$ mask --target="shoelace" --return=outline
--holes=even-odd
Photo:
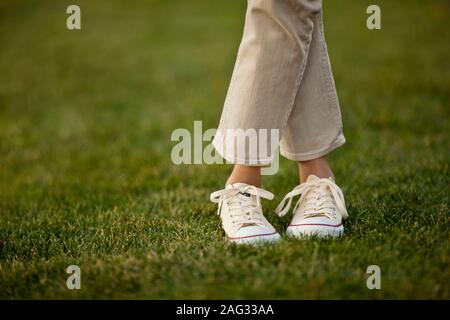
[[[217,214],[221,215],[222,204],[229,199],[229,206],[233,223],[240,225],[241,224],[262,224],[262,214],[257,210],[261,205],[261,198],[271,200],[275,197],[273,194],[265,190],[250,185],[244,186],[238,186],[232,185],[232,188],[225,189],[214,192],[210,195],[210,201],[218,204],[218,209]],[[252,204],[252,199],[250,195],[256,196],[256,204]]]
[[[306,204],[304,216],[307,217],[327,215],[330,218],[334,218],[334,213],[333,211],[334,203],[344,219],[348,219],[348,215],[343,194],[340,188],[330,179],[317,179],[317,180],[304,183],[296,187],[290,192],[285,197],[278,206],[275,211],[280,217],[288,213],[291,207],[292,201],[295,196],[301,195],[293,210],[295,212],[302,201],[305,200]],[[327,189],[331,190],[331,196],[330,194]]]

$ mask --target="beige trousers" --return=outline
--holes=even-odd
[[[302,161],[314,159],[325,155],[346,142],[343,134],[340,109],[330,64],[323,30],[321,0],[248,0],[244,31],[218,130],[212,143],[221,156],[231,163],[258,165],[269,165],[279,144],[281,154],[291,160]],[[253,140],[242,149],[237,147],[235,131],[247,132],[249,128],[257,131],[256,142]],[[270,134],[258,134],[262,132],[279,132],[277,140]],[[251,152],[250,148],[261,151],[267,147],[263,152]]]

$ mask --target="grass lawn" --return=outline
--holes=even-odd
[[[347,145],[329,155],[331,164],[347,199],[350,218],[343,238],[334,241],[313,239],[301,241],[284,239],[276,245],[257,248],[233,246],[225,242],[215,205],[209,202],[209,193],[221,188],[231,167],[223,165],[173,165],[170,159],[172,131],[177,128],[193,129],[193,120],[202,120],[204,129],[216,127],[242,32],[245,1],[214,0],[130,1],[76,1],[82,12],[82,31],[68,31],[65,26],[67,1],[2,0],[0,10],[0,299],[59,298],[286,298],[290,299],[349,298],[450,298],[450,242],[449,238],[450,86],[450,4],[444,0],[376,1],[382,10],[382,31],[369,31],[366,26],[368,0],[324,1],[326,34],[342,108]],[[284,230],[292,217],[278,219],[273,212],[280,199],[297,183],[295,163],[282,159],[279,174],[265,178],[264,187],[277,195],[273,202],[264,201],[266,216],[280,230]],[[72,264],[81,266],[82,290],[67,290],[65,269]],[[379,265],[382,273],[382,290],[366,289],[367,266]]]

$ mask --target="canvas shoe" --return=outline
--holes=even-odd
[[[254,244],[278,241],[280,236],[273,226],[267,220],[263,214],[261,204],[261,198],[272,200],[274,196],[272,193],[257,187],[243,183],[234,183],[226,186],[225,189],[213,192],[210,197],[211,202],[218,203],[218,214],[221,219],[223,228],[229,241],[240,244]]]
[[[289,210],[294,197],[300,195],[300,197],[293,210],[293,218],[287,229],[287,235],[299,238],[306,236],[333,237],[337,237],[342,235],[344,231],[343,221],[347,219],[348,215],[343,194],[332,178],[322,179],[314,175],[310,175],[306,182],[299,185],[289,192],[276,209],[276,213],[280,216],[284,216]]]

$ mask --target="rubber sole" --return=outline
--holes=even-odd
[[[229,241],[236,244],[257,245],[273,243],[279,241],[281,238],[279,234],[275,232],[276,233],[269,234],[255,235],[237,238],[228,238]]]
[[[334,226],[333,225],[315,224],[305,224],[303,225],[289,226],[286,232],[287,236],[298,238],[302,238],[316,236],[322,238],[334,238],[342,236],[344,232],[344,228],[343,224]]]

